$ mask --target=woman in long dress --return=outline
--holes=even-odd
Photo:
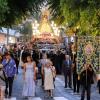
[[[43,66],[44,67],[47,61],[48,60],[47,55],[45,52],[42,56],[42,60],[41,58],[39,62],[41,65],[41,69],[40,69],[41,71]],[[42,85],[44,88],[44,75],[42,73]]]
[[[49,97],[53,97],[53,93],[54,85],[54,79],[53,81],[54,78],[53,73],[55,73],[55,70],[52,69],[51,62],[49,59],[44,67],[43,66],[42,72],[44,75],[44,90],[46,90],[48,94]]]
[[[22,92],[23,97],[27,98],[26,97],[28,98],[29,97],[34,97],[35,95],[35,84],[36,76],[36,72],[35,67],[36,69],[36,63],[32,61],[32,57],[30,55],[28,56],[27,57],[27,63],[24,64],[24,81],[23,94]]]

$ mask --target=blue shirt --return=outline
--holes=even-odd
[[[3,61],[2,64],[5,67],[3,69],[5,73],[7,75],[7,77],[13,77],[17,73],[16,63],[15,62],[14,59],[11,58],[10,60],[9,63],[7,62],[7,60],[5,59]],[[8,63],[8,64],[7,63]],[[6,65],[7,64],[7,65]]]

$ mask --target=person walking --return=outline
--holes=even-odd
[[[80,86],[80,79],[78,74],[77,73],[76,60],[77,58],[75,56],[73,63],[74,64],[72,68],[73,72],[73,91],[76,95],[76,93],[79,94]]]
[[[5,79],[6,86],[5,93],[5,97],[7,98],[11,98],[12,94],[12,90],[14,78],[16,75],[17,71],[16,64],[13,58],[12,58],[10,53],[8,52],[6,52],[5,55],[5,57],[2,62],[3,68]],[[9,92],[8,90],[9,87]]]
[[[59,50],[54,56],[55,57],[54,61],[54,65],[56,69],[57,73],[57,74],[61,74],[62,68],[61,70],[62,67],[61,62],[62,60],[61,55]]]
[[[28,55],[27,58],[27,62],[23,65],[24,71],[24,75],[23,76],[24,80],[24,84],[23,89],[22,96],[26,98],[30,97],[34,97],[35,95],[35,87],[36,73],[36,64],[32,59],[31,55]]]
[[[83,70],[80,75],[80,78],[82,87],[81,100],[84,100],[85,96],[85,90],[87,93],[87,100],[91,100],[90,99],[91,94],[90,96],[91,92],[91,85],[93,82],[93,70],[90,64],[84,64],[84,66]]]
[[[72,62],[69,55],[65,55],[65,61],[64,59],[63,63],[62,67],[63,65],[63,69],[65,80],[65,87],[66,89],[69,84],[69,88],[72,88],[72,83],[71,72],[72,66]],[[69,82],[68,80],[69,78]]]
[[[54,82],[53,78],[54,79],[53,73],[55,73],[52,66],[51,65],[51,61],[49,59],[46,63],[45,67],[43,67],[42,72],[44,75],[44,90],[46,90],[48,94],[49,95],[47,96],[52,98],[53,96]]]
[[[41,66],[41,73],[42,71],[42,70],[48,60],[47,55],[45,52],[42,56],[42,60],[41,58],[39,62]],[[40,73],[42,74],[42,85],[44,88],[44,74]]]

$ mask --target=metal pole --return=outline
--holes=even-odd
[[[7,26],[7,46],[9,43],[9,28]]]

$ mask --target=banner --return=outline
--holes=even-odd
[[[80,36],[82,37],[78,37],[77,40],[77,70],[78,74],[80,74],[82,70],[84,63],[86,63],[91,64],[93,69],[95,72],[96,73],[100,73],[100,36],[96,37],[88,36]]]

